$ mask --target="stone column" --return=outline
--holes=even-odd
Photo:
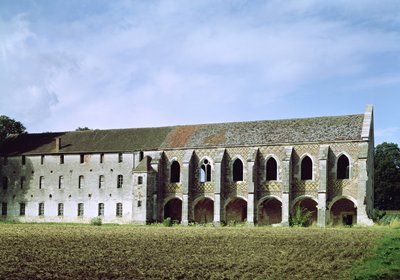
[[[250,225],[254,225],[255,220],[254,218],[255,208],[254,210],[255,194],[255,190],[257,174],[257,168],[256,159],[257,161],[258,148],[252,148],[250,151],[247,161],[247,191],[248,195],[247,202],[247,223]]]
[[[286,147],[285,148],[285,156],[282,162],[282,219],[281,224],[284,226],[289,226],[290,208],[290,197],[291,189],[292,171],[291,167],[292,161],[292,154],[293,148],[292,146],[288,146]]]
[[[329,145],[322,145],[320,146],[319,157],[319,168],[320,176],[318,195],[318,210],[317,225],[320,227],[325,227],[326,225],[326,199],[327,197],[328,167]]]
[[[358,181],[357,206],[357,224],[362,225],[373,225],[373,221],[368,217],[367,210],[367,203],[368,199],[367,194],[367,186],[372,183],[369,182],[368,173],[368,164],[367,166],[368,151],[369,147],[367,142],[359,143],[359,153],[358,157],[359,171]]]
[[[193,150],[188,150],[190,151],[186,151],[184,156],[182,170],[181,175],[182,173],[182,178],[181,182],[182,184],[182,219],[181,224],[186,225],[189,223],[189,195],[190,173],[190,162],[193,154]]]
[[[223,160],[225,152],[225,149],[218,149],[217,155],[215,159],[214,166],[214,221],[213,221],[215,225],[220,225],[222,219],[221,214],[222,210],[221,199],[221,192],[224,180],[223,179],[223,174],[222,170],[223,166]]]

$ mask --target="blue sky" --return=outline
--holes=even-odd
[[[64,131],[83,126],[101,129],[273,119],[278,119],[364,113],[366,103],[375,105],[375,143],[400,141],[400,0],[315,1],[311,0],[283,1],[206,0],[192,1],[111,1],[3,0],[0,4],[0,113],[22,121],[30,132]]]

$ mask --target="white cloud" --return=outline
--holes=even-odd
[[[249,118],[263,118],[283,99],[305,86],[348,77],[364,78],[375,65],[374,57],[387,53],[399,53],[399,32],[383,28],[399,20],[390,9],[377,7],[374,1],[367,1],[364,6],[360,1],[324,3],[317,1],[287,1],[284,6],[279,0],[260,3],[253,1],[169,1],[144,2],[106,2],[107,7],[83,15],[78,10],[71,22],[63,18],[46,22],[46,15],[52,12],[43,7],[40,15],[15,16],[1,31],[1,45],[2,57],[0,71],[4,72],[0,97],[0,110],[24,122],[33,131],[73,129],[81,125],[96,128],[146,126],[239,120]]]

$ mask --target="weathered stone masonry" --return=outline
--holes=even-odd
[[[290,215],[297,205],[312,211],[312,221],[322,227],[328,224],[372,224],[370,218],[373,202],[373,114],[371,106],[367,106],[365,114],[334,117],[201,125],[152,128],[33,134],[9,137],[0,148],[0,175],[1,179],[0,200],[2,207],[1,219],[6,220],[56,222],[89,222],[91,218],[100,216],[104,222],[127,223],[146,223],[160,221],[168,217],[184,224],[191,222],[204,223],[218,223],[245,222],[252,224],[275,224],[288,225]]]

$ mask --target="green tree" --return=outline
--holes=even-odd
[[[375,200],[375,207],[380,209],[391,210],[400,209],[400,150],[397,144],[385,142],[375,147],[375,178],[374,182],[375,194],[374,192]]]
[[[91,129],[85,126],[86,127],[79,127],[76,129],[74,130],[77,131],[86,131],[91,130]]]
[[[12,134],[20,134],[26,132],[26,129],[24,125],[20,122],[10,118],[4,115],[0,115],[0,142],[1,142],[8,136]]]

